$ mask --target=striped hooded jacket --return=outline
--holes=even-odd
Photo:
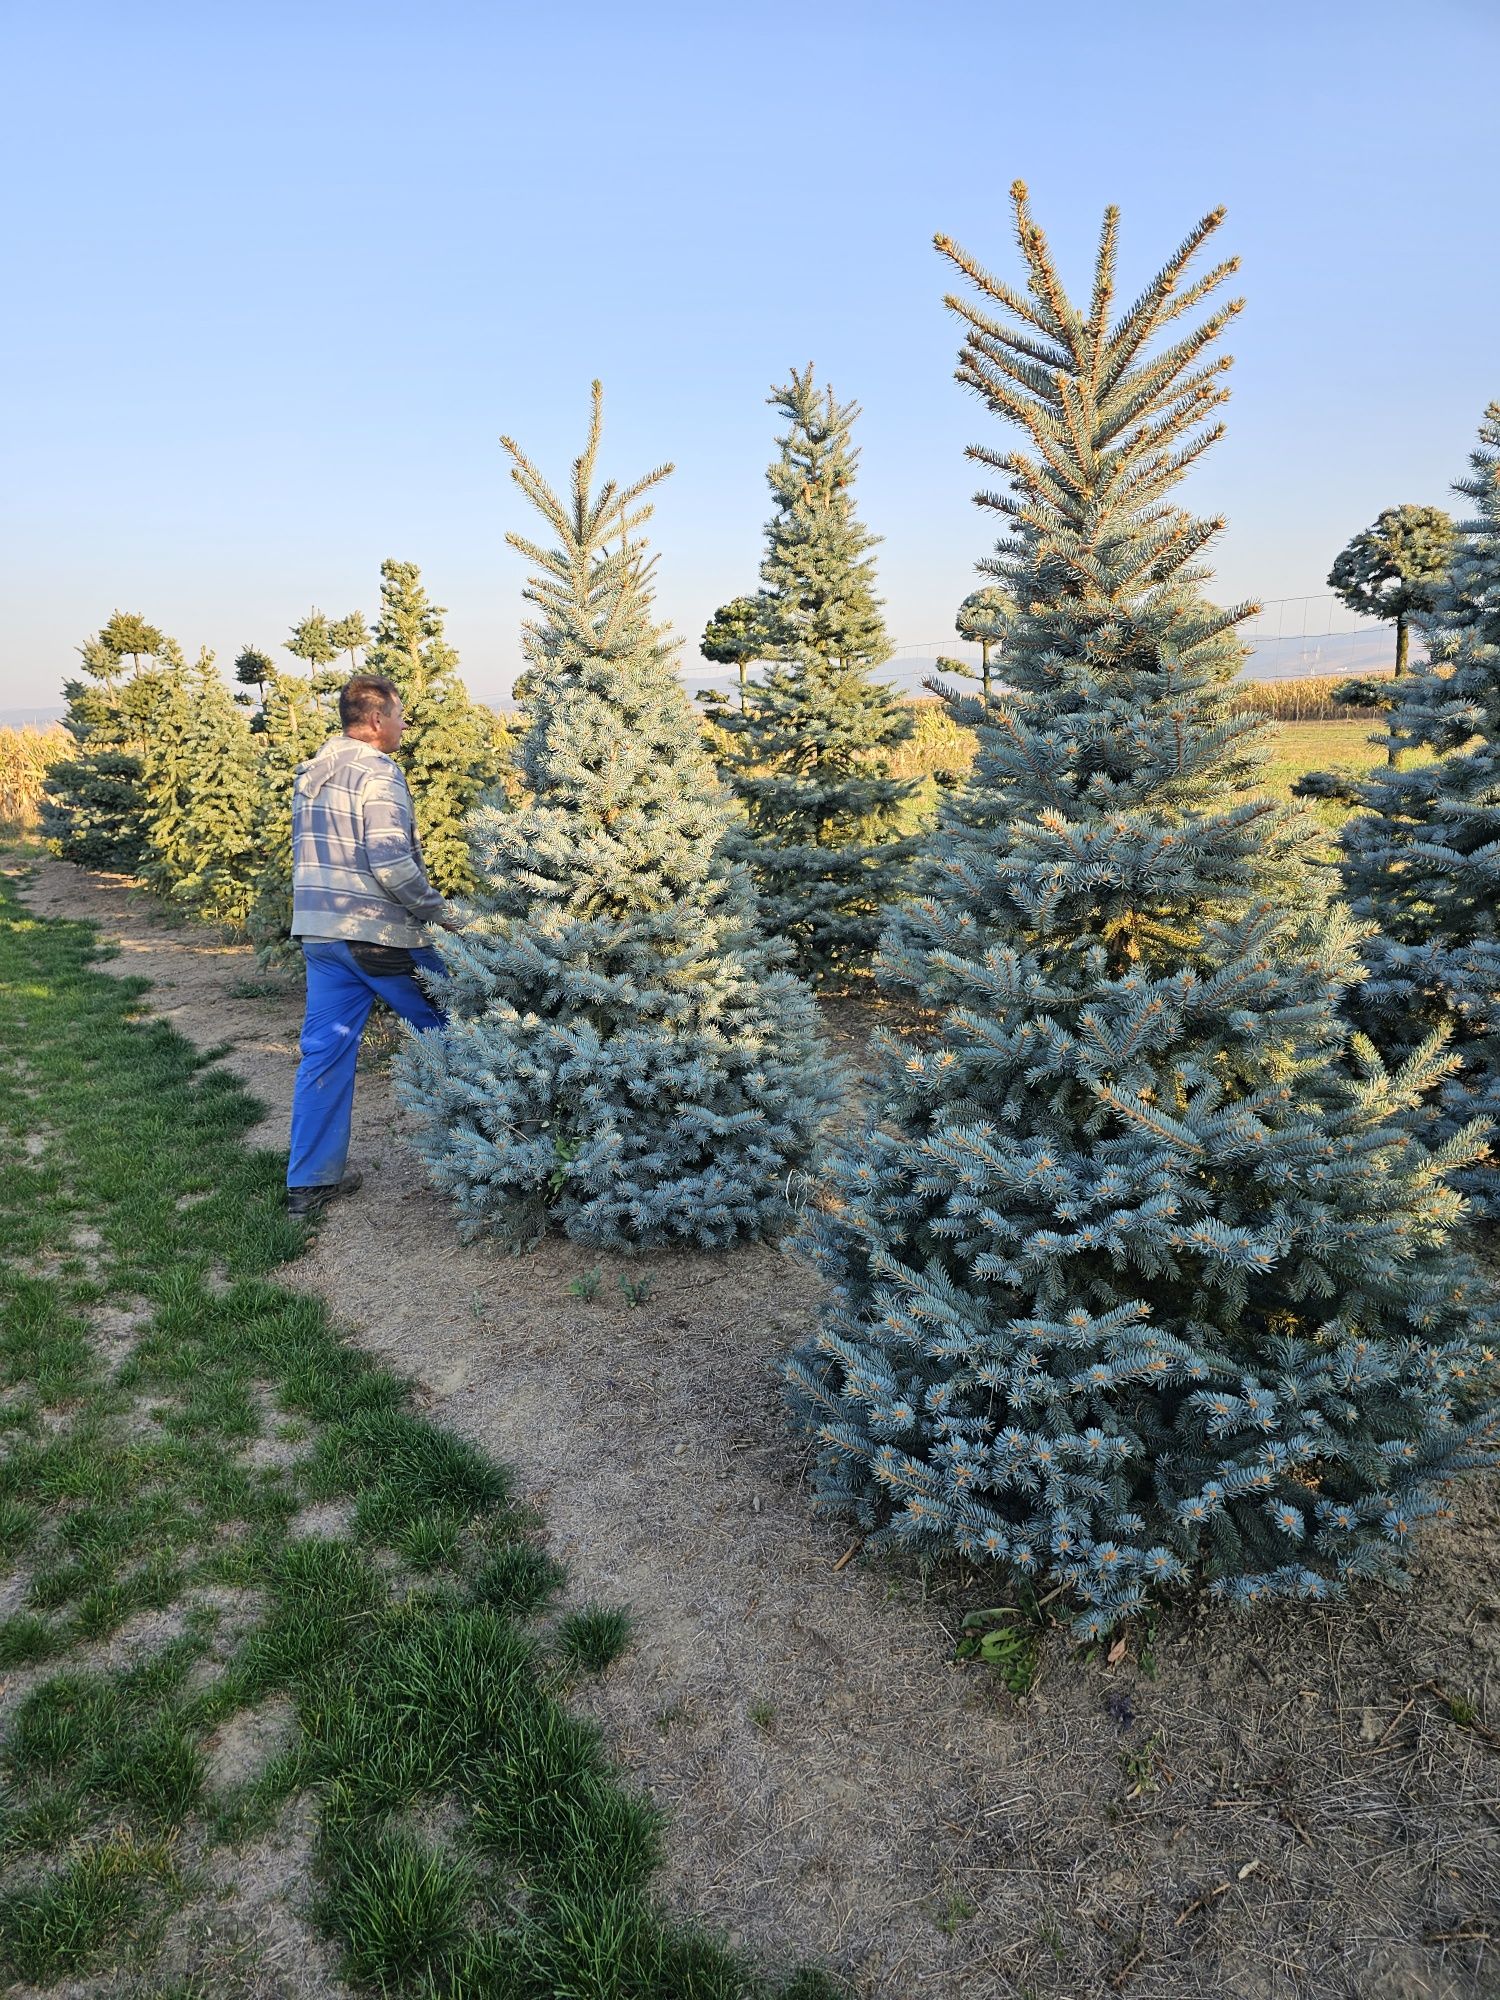
[[[445,902],[428,881],[418,844],[411,798],[404,776],[393,760],[370,744],[342,735],[333,738],[295,774],[292,807],[293,889],[293,937],[362,940],[415,949],[424,943],[424,926],[443,913]]]

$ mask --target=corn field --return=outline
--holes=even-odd
[[[1337,706],[1332,699],[1335,690],[1348,682],[1348,674],[1245,682],[1238,696],[1241,707],[1260,711],[1279,721],[1293,723],[1358,719],[1356,712]],[[1389,674],[1375,674],[1361,678],[1380,679],[1390,678]]]
[[[38,822],[40,799],[47,771],[75,747],[69,734],[59,727],[0,728],[0,831],[18,831],[32,827]]]
[[[973,733],[954,721],[939,699],[919,696],[911,701],[917,717],[912,736],[892,752],[889,760],[892,777],[930,779],[945,785],[960,784],[967,776],[979,747]],[[1332,700],[1335,690],[1348,682],[1347,674],[1242,682],[1235,697],[1239,706],[1261,712],[1277,722],[1292,724],[1323,722],[1348,724],[1365,720],[1370,728],[1376,724],[1356,711],[1340,707]]]

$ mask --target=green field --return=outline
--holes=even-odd
[[[1373,720],[1329,722],[1279,723],[1274,725],[1275,754],[1267,773],[1278,789],[1288,790],[1295,780],[1310,770],[1331,770],[1351,774],[1364,773],[1383,761],[1385,754],[1378,741],[1372,741]]]

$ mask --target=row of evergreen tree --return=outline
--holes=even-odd
[[[1014,196],[1024,290],[938,240],[974,296],[949,300],[965,325],[958,377],[1026,446],[973,447],[1006,530],[962,616],[982,647],[981,687],[947,697],[981,746],[971,778],[915,853],[882,757],[898,736],[865,532],[851,507],[853,411],[799,373],[774,398],[786,421],[760,593],[720,620],[723,656],[767,669],[716,709],[732,812],[654,605],[648,495],[667,468],[624,487],[598,477],[599,410],[563,493],[508,442],[514,481],[545,523],[541,538],[511,537],[532,565],[519,806],[482,798],[466,820],[474,891],[463,930],[441,938],[448,1027],[408,1042],[397,1071],[429,1170],[470,1228],[529,1237],[552,1221],[590,1243],[722,1245],[783,1230],[826,1278],[817,1333],[788,1363],[789,1391],[815,1442],[823,1498],[856,1514],[875,1543],[996,1560],[1073,1598],[1080,1635],[1104,1633],[1157,1586],[1193,1578],[1234,1601],[1336,1595],[1358,1578],[1399,1579],[1411,1538],[1457,1474],[1497,1458],[1492,1297],[1467,1258],[1457,1176],[1487,1186],[1500,951],[1494,917],[1500,657],[1500,413],[1492,409],[1427,660],[1400,678],[1391,741],[1450,754],[1367,787],[1344,844],[1354,911],[1327,893],[1321,825],[1265,788],[1269,725],[1233,699],[1247,608],[1212,605],[1203,558],[1223,524],[1186,514],[1173,489],[1222,432],[1222,337],[1240,302],[1207,306],[1236,263],[1192,270],[1222,216],[1205,217],[1132,306],[1114,307],[1117,216],[1107,211],[1088,305],[1070,301],[1019,185]],[[815,978],[852,962],[881,924],[876,967],[881,989],[924,1010],[918,1033],[885,1039],[865,1102],[852,1111],[791,955]],[[116,630],[100,655],[131,783],[162,782],[150,726],[129,735],[159,657]],[[843,1140],[819,1152],[840,1108]]]
[[[717,705],[743,821],[729,819],[652,601],[645,490],[597,483],[598,418],[563,496],[511,445],[514,477],[547,523],[544,541],[512,538],[533,563],[523,810],[482,807],[471,822],[481,891],[464,932],[441,940],[449,1027],[409,1042],[398,1073],[429,1169],[470,1227],[530,1234],[551,1219],[591,1243],[721,1245],[799,1220],[791,1243],[826,1279],[817,1332],[788,1362],[789,1393],[816,1444],[819,1491],[883,1545],[990,1560],[1073,1599],[1080,1637],[1104,1634],[1157,1587],[1193,1579],[1234,1602],[1335,1596],[1364,1577],[1398,1581],[1416,1531],[1460,1472],[1496,1461],[1499,1411],[1491,1294],[1467,1256],[1456,1175],[1487,1173],[1489,1134],[1442,1020],[1432,1032],[1358,1033],[1368,965],[1417,976],[1399,925],[1376,938],[1327,890],[1323,827],[1265,785],[1270,725],[1234,700],[1246,607],[1215,607],[1202,558],[1223,525],[1182,511],[1172,489],[1219,436],[1225,359],[1212,352],[1240,302],[1179,325],[1236,267],[1191,268],[1222,218],[1206,217],[1132,306],[1114,310],[1116,214],[1107,213],[1089,303],[1072,304],[1019,185],[1015,197],[1024,292],[939,240],[978,299],[951,300],[966,329],[958,377],[1028,448],[974,447],[1007,530],[966,617],[985,651],[1003,641],[1004,678],[948,698],[981,745],[974,772],[917,858],[865,833],[896,801],[861,758],[890,740],[868,674],[884,646],[871,598],[787,594],[788,575],[858,573],[870,545],[848,506],[851,411],[799,374],[776,397],[788,420],[760,596],[726,608],[711,639],[731,662],[769,661],[766,678]],[[1368,795],[1385,834],[1350,834],[1350,865],[1379,837],[1387,878],[1417,892],[1413,932],[1450,920],[1465,937],[1444,1004],[1499,991],[1490,890],[1500,591],[1500,469],[1483,453],[1441,635],[1404,690],[1392,731],[1445,749],[1479,734],[1486,744]],[[925,1029],[882,1040],[874,1083],[830,1157],[816,1151],[837,1092],[804,987],[776,962],[787,932],[814,972],[855,947],[855,891],[888,861],[913,870],[875,960],[881,989],[924,1010]],[[825,787],[823,811],[802,818],[775,765],[791,754]],[[817,738],[832,687],[849,698],[835,753]],[[1419,971],[1437,1008],[1436,951]]]
[[[233,663],[252,743],[207,652],[189,667],[174,642],[138,615],[118,613],[81,650],[87,679],[68,684],[67,726],[85,749],[55,774],[44,824],[57,852],[87,865],[136,871],[213,922],[247,932],[272,953],[285,938],[290,904],[288,806],[293,772],[332,727],[337,685],[361,665],[390,675],[403,690],[409,722],[400,757],[412,780],[429,871],[448,893],[472,887],[463,819],[481,790],[512,774],[497,767],[495,744],[514,749],[508,731],[464,695],[455,657],[414,565],[387,562],[375,634],[358,610],[336,620],[315,609],[293,627],[284,645],[302,671],[279,668],[264,650],[247,646]],[[758,595],[733,601],[714,615],[701,641],[704,657],[738,667],[737,694],[702,693],[719,774],[738,808],[725,838],[749,870],[767,928],[786,948],[791,969],[819,988],[867,971],[889,912],[900,900],[930,818],[914,778],[893,776],[890,757],[915,731],[914,707],[875,673],[892,654],[876,593],[872,536],[855,511],[857,407],[816,386],[810,365],[769,397],[785,425],[768,478],[774,499]],[[956,629],[982,645],[985,695],[992,683],[992,656],[1015,616],[1008,591],[993,584],[964,601]],[[521,675],[516,696],[524,706],[532,677]]]
[[[473,888],[464,823],[476,800],[508,771],[510,737],[501,719],[469,698],[443,630],[443,608],[431,602],[415,563],[388,560],[382,565],[380,611],[372,634],[359,611],[334,622],[315,610],[293,628],[285,647],[304,671],[281,668],[261,648],[245,647],[234,664],[240,692],[233,695],[206,649],[190,664],[175,641],[137,614],[118,612],[80,649],[84,675],[65,684],[66,726],[76,741],[76,754],[53,768],[43,803],[43,831],[58,854],[87,866],[134,873],[208,921],[251,936],[272,957],[286,944],[290,922],[290,798],[295,769],[337,728],[337,688],[359,667],[391,678],[401,692],[408,720],[399,756],[413,787],[424,854],[433,880],[450,896]]]

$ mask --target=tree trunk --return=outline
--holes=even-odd
[[[1409,636],[1406,613],[1400,612],[1396,620],[1396,636],[1397,644],[1394,677],[1397,682],[1407,671],[1409,652]],[[1387,750],[1387,762],[1389,767],[1399,767],[1400,752],[1393,743]]]

